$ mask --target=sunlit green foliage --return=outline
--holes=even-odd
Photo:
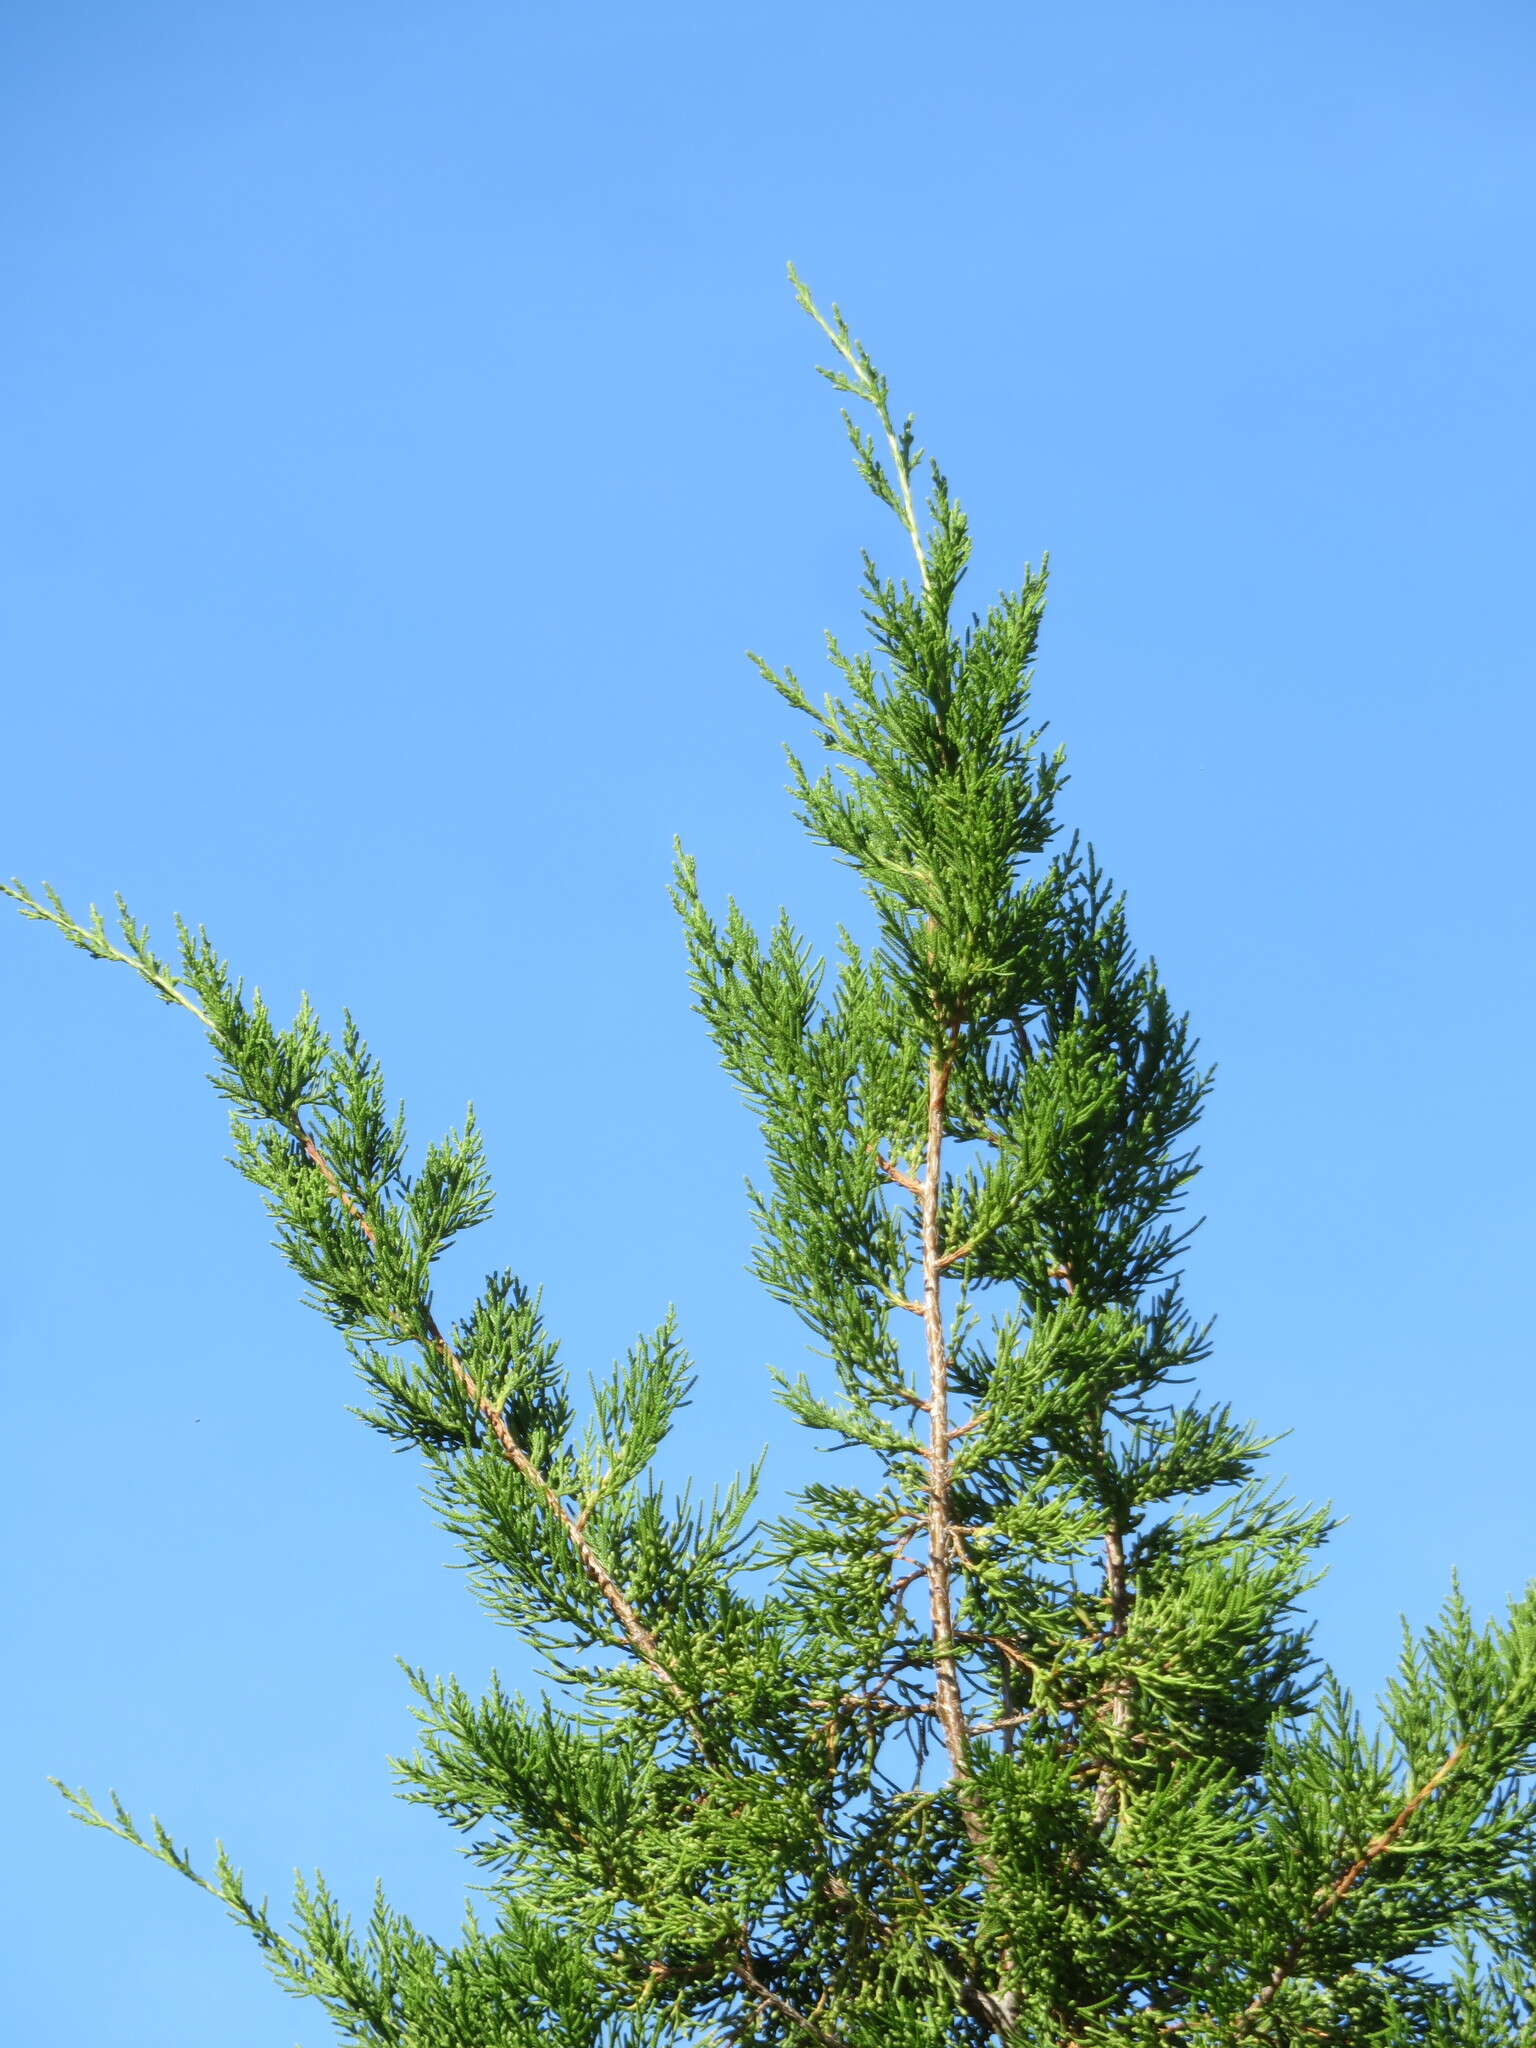
[[[97,958],[121,961],[205,1026],[234,1116],[236,1164],[265,1196],[283,1255],[349,1346],[382,1434],[419,1450],[482,1601],[540,1654],[546,1693],[534,1702],[412,1673],[421,1743],[397,1768],[403,1792],[461,1830],[493,1911],[451,1943],[422,1936],[383,1904],[355,1929],[322,1883],[298,1891],[291,1930],[279,1931],[222,1852],[205,1879],[166,1833],[69,1793],[78,1815],[133,1840],[223,1898],[286,1987],[321,2001],[343,2039],[419,2048],[814,2043],[824,2048],[1085,2048],[1190,2042],[1511,2048],[1534,2041],[1536,1595],[1479,1630],[1458,1594],[1404,1657],[1370,1726],[1314,1656],[1300,1610],[1329,1522],[1265,1485],[1261,1433],[1190,1391],[1208,1339],[1179,1292],[1194,1127],[1210,1077],[1094,855],[1056,825],[1064,768],[1028,719],[1044,567],[970,619],[955,609],[971,546],[964,513],[890,409],[885,381],[836,313],[826,320],[795,284],[830,344],[858,473],[903,529],[908,578],[864,566],[868,651],[829,647],[840,693],[816,702],[793,674],[758,665],[808,727],[814,753],[790,766],[801,821],[863,884],[873,936],[822,962],[786,916],[762,937],[734,905],[712,913],[686,855],[674,879],[699,1012],[764,1133],[756,1273],[814,1336],[815,1362],[780,1386],[789,1415],[850,1455],[781,1518],[754,1517],[755,1474],[703,1503],[666,1497],[650,1469],[693,1374],[670,1321],[578,1399],[529,1287],[503,1271],[452,1321],[434,1303],[433,1262],[492,1212],[491,1182],[472,1119],[411,1162],[404,1123],[351,1019],[331,1038],[307,1006],[282,1029],[197,932],[164,961],[124,909],[118,933],[13,886],[18,905]]]

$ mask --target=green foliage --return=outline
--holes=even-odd
[[[165,1834],[68,1793],[79,1817],[122,1835],[221,1897],[288,1989],[321,2002],[343,2039],[454,2048],[780,2042],[834,2048],[1088,2048],[1188,2042],[1511,2048],[1536,2041],[1536,1591],[1481,1631],[1454,1590],[1439,1624],[1406,1646],[1372,1729],[1314,1656],[1299,1612],[1329,1521],[1263,1484],[1264,1436],[1188,1390],[1209,1341],[1179,1290],[1194,1126],[1211,1078],[1092,852],[1057,831],[1062,755],[1044,752],[1027,711],[1045,568],[966,621],[955,610],[971,549],[966,519],[936,467],[917,510],[921,453],[863,347],[794,283],[831,345],[857,471],[905,530],[915,581],[863,569],[869,651],[828,647],[841,692],[815,704],[792,673],[759,665],[819,743],[819,768],[789,757],[800,820],[860,878],[877,936],[824,964],[785,916],[762,938],[734,905],[712,914],[682,853],[674,882],[699,1012],[764,1132],[756,1273],[811,1331],[821,1364],[780,1384],[788,1413],[852,1454],[843,1482],[807,1486],[789,1515],[753,1521],[754,1474],[705,1505],[666,1497],[650,1471],[692,1375],[670,1320],[578,1402],[529,1288],[499,1271],[456,1322],[438,1318],[434,1262],[491,1214],[491,1184],[472,1117],[410,1164],[405,1124],[352,1020],[331,1039],[306,1004],[284,1029],[187,928],[168,962],[120,904],[120,935],[13,886],[19,908],[200,1019],[233,1113],[236,1166],[263,1191],[282,1254],[349,1346],[383,1436],[419,1450],[482,1600],[540,1653],[546,1695],[535,1703],[413,1673],[421,1746],[396,1765],[404,1796],[438,1811],[488,1878],[496,1922],[439,1945],[377,1903],[359,1935],[320,1880],[297,1888],[291,1933],[279,1933],[222,1852],[207,1880]]]

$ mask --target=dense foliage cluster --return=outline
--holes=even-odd
[[[1044,569],[969,621],[955,607],[971,548],[964,513],[917,448],[866,351],[796,285],[830,343],[859,473],[903,529],[907,578],[864,564],[868,651],[829,646],[841,693],[815,702],[791,673],[763,672],[806,723],[815,753],[791,768],[803,825],[860,878],[873,913],[870,940],[820,962],[786,917],[761,936],[734,905],[712,914],[684,857],[675,881],[699,1011],[765,1136],[757,1273],[813,1332],[820,1364],[781,1386],[788,1412],[848,1451],[842,1482],[808,1486],[787,1518],[755,1519],[750,1481],[703,1506],[670,1499],[649,1475],[691,1372],[672,1323],[639,1340],[580,1412],[534,1293],[505,1271],[453,1322],[433,1306],[433,1261],[491,1213],[491,1185],[472,1121],[409,1164],[405,1128],[352,1021],[330,1037],[307,1006],[282,1029],[197,932],[167,962],[125,910],[119,934],[13,887],[19,906],[98,958],[121,961],[205,1026],[233,1112],[239,1167],[264,1192],[287,1260],[347,1342],[385,1436],[418,1447],[486,1605],[540,1652],[546,1692],[534,1702],[415,1675],[421,1746],[397,1765],[405,1792],[463,1831],[495,1910],[446,1946],[378,1903],[358,1930],[323,1885],[299,1889],[292,1929],[279,1930],[224,1857],[202,1878],[168,1834],[70,1793],[79,1815],[143,1845],[225,1899],[286,1985],[323,2003],[343,2039],[413,2048],[703,2048],[750,2042],[797,2048],[1130,2048],[1130,2044],[1322,2043],[1507,2048],[1535,2041],[1536,1594],[1481,1631],[1458,1596],[1404,1655],[1371,1729],[1313,1653],[1299,1612],[1327,1523],[1265,1487],[1259,1434],[1188,1391],[1207,1339],[1179,1293],[1192,1132],[1209,1079],[1095,858],[1055,824],[1062,769],[1027,716]]]

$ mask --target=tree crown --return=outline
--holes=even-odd
[[[966,518],[850,328],[793,284],[827,341],[858,474],[899,523],[912,566],[893,579],[864,557],[865,651],[828,643],[839,692],[814,701],[792,672],[758,664],[821,750],[789,761],[799,819],[862,884],[876,936],[821,962],[786,916],[760,935],[733,903],[712,914],[684,853],[673,879],[698,1011],[764,1133],[755,1272],[812,1333],[821,1364],[780,1383],[789,1414],[849,1454],[841,1481],[807,1485],[787,1515],[755,1516],[755,1472],[709,1502],[667,1497],[651,1469],[692,1373],[670,1317],[578,1402],[532,1290],[501,1270],[456,1320],[435,1304],[433,1262],[492,1212],[491,1181],[472,1116],[410,1164],[404,1121],[352,1019],[331,1035],[307,1005],[281,1028],[205,937],[182,926],[170,960],[121,903],[117,930],[12,884],[17,905],[93,956],[123,963],[208,1032],[241,1171],[259,1187],[309,1299],[337,1326],[370,1393],[369,1424],[427,1461],[439,1514],[471,1560],[478,1596],[541,1656],[545,1696],[533,1702],[412,1672],[421,1744],[396,1765],[405,1796],[440,1812],[490,1879],[495,1922],[439,1944],[378,1902],[358,1932],[322,1881],[297,1887],[293,1930],[281,1932],[222,1852],[205,1878],[164,1829],[68,1793],[80,1818],[126,1836],[220,1896],[289,1988],[319,1999],[344,2039],[435,2048],[752,2042],[874,2048],[993,2042],[1055,2048],[1162,2042],[1527,2044],[1532,2040],[1536,1595],[1479,1631],[1459,1595],[1405,1654],[1369,1733],[1299,1617],[1329,1520],[1265,1484],[1262,1434],[1189,1390],[1209,1340],[1179,1288],[1194,1126],[1211,1078],[1094,854],[1055,822],[1064,769],[1028,713],[1046,567],[969,619],[956,612],[971,547]]]

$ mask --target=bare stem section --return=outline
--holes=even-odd
[[[1115,1640],[1124,1636],[1130,1605],[1123,1530],[1117,1520],[1111,1520],[1104,1537],[1104,1595],[1108,1611],[1110,1639]],[[1114,1759],[1106,1759],[1095,1794],[1093,1820],[1095,1828],[1104,1829],[1119,1810],[1120,1795]],[[1116,1739],[1123,1739],[1130,1731],[1132,1712],[1131,1688],[1128,1679],[1112,1679],[1107,1692],[1106,1719]]]
[[[963,1778],[968,1771],[969,1750],[957,1664],[953,1651],[954,1611],[951,1570],[955,1541],[950,1495],[949,1365],[942,1297],[943,1262],[939,1239],[939,1211],[946,1104],[953,1054],[949,1048],[931,1058],[928,1079],[926,1162],[919,1198],[922,1253],[922,1292],[928,1373],[927,1411],[929,1416],[927,1537],[930,1616],[935,1648],[935,1708],[954,1778]]]

